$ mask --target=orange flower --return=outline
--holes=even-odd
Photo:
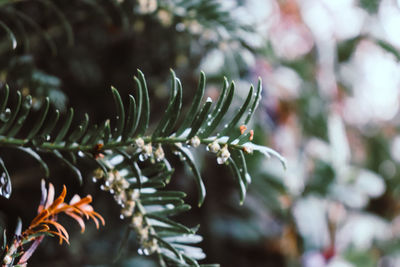
[[[42,199],[38,209],[38,214],[32,221],[28,229],[21,234],[25,237],[28,237],[41,232],[54,234],[60,238],[60,244],[62,244],[63,240],[69,243],[69,235],[65,228],[57,222],[57,214],[64,213],[76,220],[79,224],[83,233],[85,229],[85,224],[82,218],[84,215],[87,219],[91,218],[95,222],[97,230],[99,227],[99,219],[104,226],[105,222],[102,216],[93,210],[93,207],[88,204],[92,202],[92,197],[89,195],[81,199],[77,194],[72,198],[69,204],[65,203],[64,200],[67,192],[64,184],[63,190],[59,197],[54,201],[54,187],[50,182],[48,191],[46,190],[44,181],[42,179]],[[50,230],[52,225],[57,231]]]
[[[245,125],[241,125],[239,128],[239,129],[242,135],[243,133],[244,135],[245,130],[246,132],[247,127]]]
[[[60,245],[64,241],[69,244],[69,236],[67,231],[61,224],[57,222],[57,218],[58,214],[63,213],[75,219],[79,224],[83,233],[85,229],[85,225],[83,217],[90,218],[95,222],[97,228],[99,228],[99,219],[104,226],[105,222],[102,216],[93,210],[93,206],[89,205],[92,201],[92,197],[89,195],[81,199],[78,195],[75,195],[68,204],[64,202],[67,191],[64,184],[62,192],[58,198],[54,200],[54,186],[50,183],[47,191],[44,180],[42,180],[41,188],[42,190],[42,197],[38,209],[38,214],[32,221],[29,227],[19,236],[14,239],[10,248],[7,248],[4,259],[13,259],[20,256],[18,263],[21,266],[27,263],[28,260],[41,242],[45,236],[45,234],[53,234],[59,237]],[[25,252],[22,249],[23,244],[33,241],[29,248]],[[8,266],[8,263],[3,261],[3,266]]]

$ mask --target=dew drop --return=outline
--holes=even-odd
[[[211,114],[207,114],[209,115],[206,117],[211,118]]]
[[[5,175],[3,172],[0,178],[0,184],[3,185],[4,185],[6,181],[5,179]]]
[[[101,185],[100,188],[101,190],[105,191],[106,189],[104,185]]]
[[[84,153],[82,151],[78,151],[78,156],[82,158],[83,156],[84,158]]]
[[[94,177],[92,177],[92,182],[96,183],[97,181],[98,180]]]
[[[123,220],[125,218],[123,214],[120,214],[120,219]]]
[[[208,121],[207,126],[210,126],[211,124],[211,122],[209,122]]]
[[[143,154],[140,154],[139,156],[139,160],[143,162],[144,161],[147,159],[147,156]]]
[[[228,124],[226,124],[225,123],[224,128],[227,128],[228,126]]]
[[[9,121],[7,120],[10,118],[11,114],[11,110],[8,108],[6,108],[4,112],[1,114],[0,115],[0,120],[3,122]]]
[[[142,249],[143,248],[138,248],[137,252],[138,252],[139,255],[143,255],[144,253]]]
[[[150,253],[148,249],[147,248],[143,249],[144,256],[145,255],[147,256],[150,255]]]
[[[220,165],[225,163],[225,161],[222,157],[218,157],[217,159],[217,163],[220,164]]]
[[[112,189],[111,189],[108,191],[112,194],[114,194],[114,190]]]

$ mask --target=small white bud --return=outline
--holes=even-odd
[[[226,162],[229,159],[230,155],[230,151],[229,153],[228,147],[226,144],[218,153],[217,162],[218,164],[222,164]]]
[[[142,149],[145,144],[143,139],[139,137],[139,139],[138,137],[135,141],[136,146],[137,146]]]
[[[131,224],[134,228],[139,229],[142,227],[143,222],[143,218],[142,214],[139,213],[139,214],[134,215],[132,218]]]
[[[156,159],[156,161],[160,161],[163,160],[165,156],[162,146],[159,144],[157,148],[154,153],[154,155]]]
[[[201,143],[201,141],[198,136],[194,136],[194,137],[190,139],[190,145],[194,147],[194,148],[198,147]]]
[[[209,144],[208,147],[209,151],[215,153],[216,153],[221,149],[219,144],[215,139],[215,141]]]
[[[143,146],[143,151],[146,156],[151,156],[152,154],[152,147],[151,143],[149,143]]]

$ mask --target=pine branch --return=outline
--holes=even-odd
[[[198,206],[201,206],[206,195],[206,190],[199,170],[192,154],[201,144],[216,156],[218,164],[228,165],[234,176],[240,192],[240,204],[244,201],[248,184],[252,181],[247,170],[245,155],[257,151],[269,156],[274,155],[285,165],[285,160],[276,152],[270,148],[252,144],[253,130],[248,131],[244,123],[249,122],[260,99],[261,93],[261,80],[256,91],[251,87],[247,97],[240,109],[235,112],[229,124],[221,126],[226,116],[232,112],[231,104],[235,88],[234,82],[229,86],[225,78],[224,88],[215,106],[212,109],[212,100],[208,99],[202,105],[206,76],[201,72],[199,86],[189,112],[182,114],[182,84],[171,70],[171,96],[164,115],[153,132],[149,133],[150,103],[146,81],[142,72],[138,70],[138,74],[135,80],[137,87],[136,97],[129,95],[129,106],[126,108],[117,89],[111,88],[116,110],[115,120],[107,119],[101,125],[90,124],[90,117],[86,114],[82,122],[75,127],[71,127],[75,111],[71,107],[65,118],[60,121],[58,110],[51,112],[48,98],[39,112],[34,125],[25,132],[21,132],[22,127],[30,120],[31,96],[22,97],[21,93],[16,93],[17,101],[15,107],[9,107],[9,93],[8,86],[3,91],[0,100],[0,147],[15,148],[39,162],[47,177],[50,169],[40,155],[44,153],[52,154],[69,167],[82,184],[82,176],[77,165],[77,156],[85,157],[95,162],[99,167],[95,172],[94,181],[102,180],[101,189],[108,191],[114,195],[115,199],[121,206],[121,217],[126,219],[129,225],[138,235],[142,254],[158,253],[165,266],[198,266],[197,260],[206,256],[197,248],[193,248],[190,244],[200,240],[193,230],[173,221],[169,217],[187,210],[191,207],[183,202],[184,193],[163,190],[170,180],[174,171],[164,153],[165,148],[171,150],[193,173],[198,191]],[[5,197],[9,197],[11,190],[11,181],[4,163],[0,161],[3,174],[0,186],[0,193]]]

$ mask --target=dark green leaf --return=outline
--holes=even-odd
[[[175,147],[182,155],[185,159],[184,161],[189,167],[192,172],[193,172],[196,183],[196,184],[198,191],[198,205],[199,207],[203,204],[206,193],[205,187],[203,182],[199,171],[195,163],[192,155],[189,149],[188,149],[184,147],[175,146]]]
[[[113,97],[117,110],[116,125],[114,131],[113,138],[116,139],[121,135],[124,129],[125,117],[125,111],[123,103],[119,93],[118,92],[114,87],[111,87],[112,93],[113,93]]]
[[[72,132],[68,138],[68,142],[76,142],[80,140],[85,133],[88,127],[89,121],[89,117],[87,113],[85,113],[83,122]]]
[[[142,91],[142,109],[141,107],[142,115],[139,124],[138,135],[144,135],[148,127],[149,122],[150,110],[149,96],[147,86],[144,75],[140,70],[138,70],[138,74],[140,83],[140,87]]]
[[[11,112],[11,116],[10,117],[7,121],[0,129],[0,135],[1,135],[7,132],[9,128],[13,125],[14,121],[18,114],[21,107],[22,99],[21,93],[18,90],[17,92],[17,103],[15,107],[15,110]]]
[[[185,204],[172,208],[166,208],[162,210],[151,212],[147,213],[150,214],[160,216],[171,216],[187,211],[191,209],[191,206],[187,204]]]
[[[260,77],[258,80],[257,90],[256,93],[255,98],[246,118],[243,124],[246,126],[252,117],[258,105],[261,98],[262,88],[262,82]]]
[[[239,170],[234,160],[231,157],[227,160],[229,160],[229,166],[233,173],[237,181],[239,186],[240,198],[240,204],[242,205],[244,201],[246,194],[246,186],[242,179],[241,180],[241,175]]]
[[[43,105],[40,113],[32,129],[27,136],[26,139],[30,140],[31,139],[38,133],[44,122],[48,112],[49,108],[49,104],[50,102],[48,97],[46,97],[45,100],[44,105]],[[55,123],[54,124],[55,126]]]
[[[179,197],[181,198],[186,197],[186,193],[179,191],[155,191],[157,192],[149,193],[141,193],[141,199],[145,199],[151,197]]]
[[[204,72],[201,72],[198,87],[195,95],[193,99],[192,104],[183,122],[178,130],[177,129],[176,135],[179,136],[192,124],[200,107],[201,101],[203,97],[205,89],[206,79]]]
[[[16,49],[17,45],[17,41],[15,36],[11,29],[2,21],[0,19],[0,28],[3,28],[7,34],[11,42],[11,46],[13,50]]]
[[[212,102],[211,98],[208,98],[203,106],[203,107],[199,113],[196,117],[196,118],[193,122],[192,127],[191,125],[191,130],[187,138],[189,139],[195,136],[198,132],[201,126],[206,119],[208,115],[208,113],[211,107],[212,103]]]
[[[161,238],[156,235],[151,235],[151,237],[155,238],[160,244],[160,245],[174,253],[177,258],[181,261],[183,261],[182,255],[171,245],[167,242],[166,242]]]
[[[226,134],[236,130],[237,132],[237,125],[239,121],[245,112],[246,112],[251,101],[254,89],[253,86],[251,86],[247,97],[245,101],[241,107],[238,112],[230,122],[227,127],[226,127],[217,135],[222,136],[226,135]]]
[[[13,137],[18,133],[26,119],[28,115],[31,108],[32,103],[32,99],[30,95],[28,95],[23,102],[21,106],[21,108],[17,118],[16,117],[16,121],[8,132],[7,135],[7,137]]]
[[[66,135],[69,129],[73,118],[74,112],[73,108],[70,108],[68,112],[64,123],[62,127],[54,141],[56,143],[62,141]]]
[[[2,99],[1,101],[0,110],[0,114],[2,114],[4,112],[7,105],[9,94],[9,87],[6,83],[4,90],[4,92],[1,99]]]
[[[81,173],[77,167],[76,167],[70,162],[66,159],[65,158],[59,151],[55,150],[53,151],[52,151],[54,155],[62,161],[71,169],[78,181],[81,186],[83,182],[83,181]]]
[[[60,114],[59,110],[55,110],[54,114],[51,116],[45,124],[45,126],[42,130],[40,134],[42,136],[46,136],[53,130],[59,119]]]
[[[232,101],[235,89],[235,84],[232,82],[224,102],[219,111],[219,108],[215,116],[212,115],[212,121],[207,122],[207,124],[203,132],[200,132],[199,137],[208,137],[215,129],[221,121],[223,117],[226,113]]]
[[[171,134],[176,123],[179,117],[181,111],[182,105],[182,87],[181,83],[179,79],[177,79],[177,86],[178,90],[176,100],[175,98],[174,104],[172,110],[173,111],[169,120],[166,126],[163,130],[162,132],[162,136],[165,136]]]
[[[50,175],[49,169],[47,165],[42,159],[40,156],[40,155],[30,148],[22,147],[18,147],[17,149],[28,154],[36,160],[37,160],[45,173],[45,177],[48,178]]]
[[[128,110],[126,123],[122,136],[122,140],[126,140],[126,139],[131,137],[136,129],[135,128],[136,122],[137,124],[136,107],[136,103],[134,97],[131,95],[129,95],[129,105]]]
[[[153,214],[146,214],[145,216],[148,218],[156,220],[164,223],[171,226],[172,227],[181,231],[181,233],[190,234],[194,233],[192,231],[192,230],[185,226],[172,220],[165,217],[161,217]]]

